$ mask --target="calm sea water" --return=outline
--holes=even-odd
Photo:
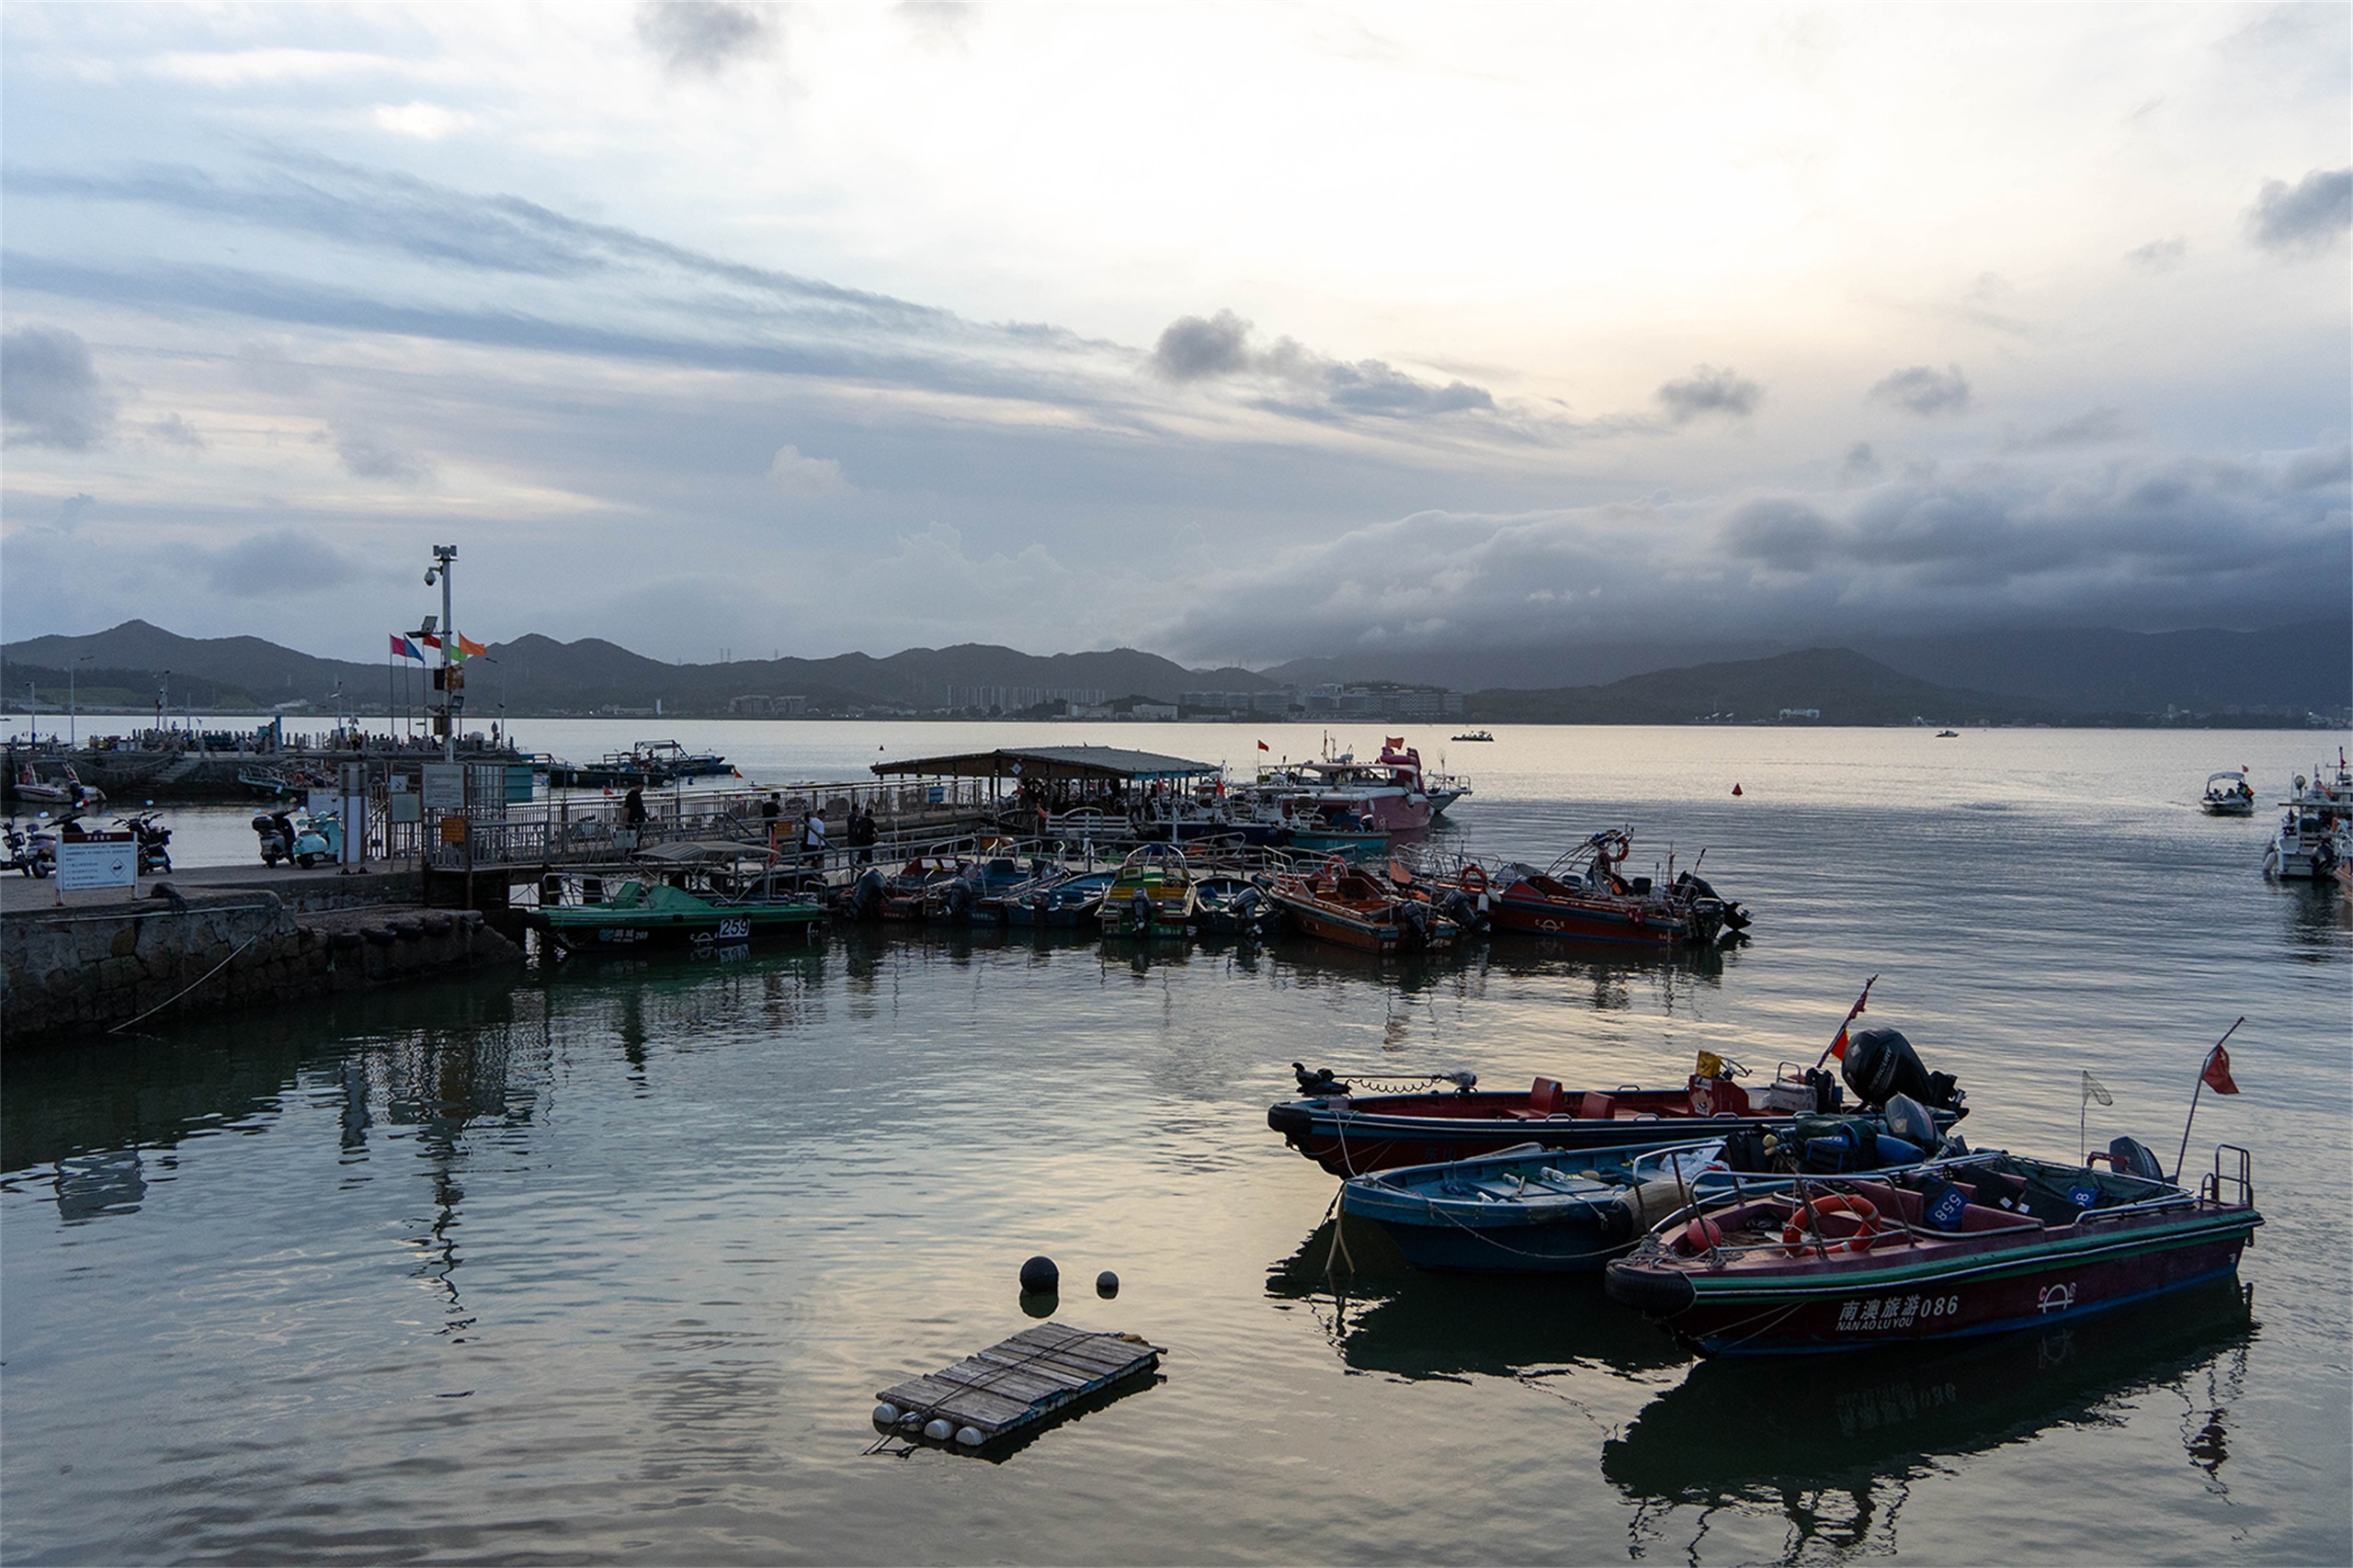
[[[1670,845],[1757,915],[1748,946],[1673,963],[1495,940],[1439,964],[1387,965],[1287,940],[1266,950],[848,935],[803,954],[594,966],[383,994],[10,1061],[0,1112],[0,1551],[8,1560],[1036,1561],[2342,1562],[2351,1557],[2353,932],[2331,891],[2265,884],[2256,869],[2268,823],[2205,820],[2189,804],[2209,770],[2246,762],[2268,794],[2340,737],[2271,733],[1530,729],[1445,748],[1478,790],[1454,814],[1473,846],[1535,856],[1602,825],[1632,824],[1638,866]],[[1339,1271],[1324,1216],[1335,1184],[1264,1127],[1297,1059],[1345,1071],[1475,1069],[1487,1084],[1676,1082],[1702,1047],[1756,1067],[1813,1057],[1871,972],[1872,1010],[1972,1091],[1973,1141],[2072,1153],[2086,1069],[2113,1091],[2090,1136],[2131,1132],[2171,1155],[2204,1049],[2236,1017],[2237,1097],[2203,1101],[2189,1165],[2222,1140],[2253,1147],[2266,1226],[2243,1267],[2253,1306],[2209,1297],[1942,1355],[1699,1365],[1586,1284],[1419,1277],[1354,1231]],[[1061,1262],[1063,1321],[1142,1334],[1168,1347],[1165,1382],[1057,1428],[997,1465],[949,1455],[865,1456],[873,1392],[1018,1329],[1017,1265],[1040,1251]],[[873,756],[1074,735],[1068,728],[711,724],[665,732],[726,749],[760,779],[845,776]],[[1165,726],[1086,737],[1245,761],[1260,731]],[[575,755],[622,744],[637,726],[527,726],[526,744]],[[1303,756],[1315,736],[1269,729],[1269,744]],[[1108,1267],[1124,1282],[1108,1302],[1085,1283]]]

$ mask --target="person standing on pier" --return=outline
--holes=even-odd
[[[813,805],[805,821],[802,837],[803,858],[805,862],[822,871],[825,846],[826,827],[819,808]]]

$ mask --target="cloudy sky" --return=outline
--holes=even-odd
[[[190,635],[248,633],[360,659],[428,608],[428,545],[460,543],[460,623],[474,636],[600,635],[666,658],[814,654],[987,639],[1042,652],[1130,643],[1198,661],[1733,635],[1781,640],[2004,625],[2258,626],[2346,611],[2353,585],[2347,443],[2353,265],[2346,6],[1006,6],[938,4],[166,8],[7,5],[0,14],[6,410],[0,605],[9,640],[142,617]]]

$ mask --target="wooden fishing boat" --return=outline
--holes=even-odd
[[[2131,1139],[2119,1139],[2097,1165],[2069,1166],[1992,1150],[1900,1172],[1820,1178],[1789,1190],[1740,1191],[1654,1230],[1605,1275],[1609,1296],[1649,1315],[1688,1346],[1707,1355],[1835,1351],[1895,1343],[1921,1343],[2046,1326],[2233,1275],[2260,1217],[2254,1206],[2250,1156],[2226,1145],[2195,1193],[2165,1178],[2153,1154]]]
[[[1806,1179],[1810,1171],[1909,1168],[1944,1152],[1943,1136],[1927,1109],[1899,1095],[1881,1116],[1799,1118],[1786,1137],[1744,1130],[1665,1148],[1564,1151],[1529,1142],[1494,1156],[1390,1170],[1356,1176],[1343,1184],[1340,1211],[1378,1224],[1409,1260],[1421,1268],[1495,1272],[1597,1272],[1669,1215],[1719,1197],[1741,1173],[1743,1190],[1755,1194]]]
[[[1191,871],[1182,849],[1172,844],[1149,842],[1132,852],[1118,869],[1104,894],[1098,912],[1102,934],[1106,938],[1173,937],[1190,935],[1196,922],[1198,897]]]
[[[1542,869],[1514,861],[1489,872],[1475,862],[1464,865],[1449,881],[1466,894],[1485,899],[1491,921],[1497,929],[1571,940],[1631,943],[1654,948],[1703,946],[1716,941],[1724,931],[1745,929],[1751,921],[1739,905],[1723,900],[1711,886],[1687,870],[1662,890],[1648,877],[1621,877],[1618,869],[1629,855],[1632,840],[1628,829],[1597,832]]]
[[[1334,857],[1309,871],[1290,873],[1276,879],[1270,895],[1292,924],[1308,936],[1378,954],[1447,949],[1461,934],[1461,922],[1440,909],[1402,867],[1393,865],[1387,879],[1362,866]]]
[[[1736,1080],[1746,1069],[1705,1052],[1683,1086],[1572,1091],[1550,1077],[1537,1077],[1528,1091],[1478,1091],[1474,1074],[1427,1080],[1404,1091],[1358,1095],[1350,1083],[1293,1064],[1303,1097],[1269,1108],[1267,1124],[1301,1153],[1342,1177],[1397,1167],[1482,1157],[1529,1141],[1564,1151],[1648,1150],[1745,1131],[1782,1137],[1797,1132],[1799,1119],[1840,1112],[1850,1086],[1865,1111],[1900,1094],[1927,1108],[1940,1136],[1967,1114],[1966,1096],[1949,1075],[1928,1073],[1904,1037],[1892,1029],[1858,1030],[1841,1065],[1845,1086],[1825,1071],[1783,1071],[1770,1086],[1755,1095]],[[1364,1086],[1390,1090],[1398,1085],[1358,1079]]]

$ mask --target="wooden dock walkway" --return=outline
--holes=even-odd
[[[936,1372],[881,1391],[875,1418],[886,1437],[912,1441],[920,1437],[972,1449],[1033,1427],[1063,1409],[1154,1370],[1164,1351],[1134,1335],[1078,1330],[1050,1322],[1037,1324]]]

